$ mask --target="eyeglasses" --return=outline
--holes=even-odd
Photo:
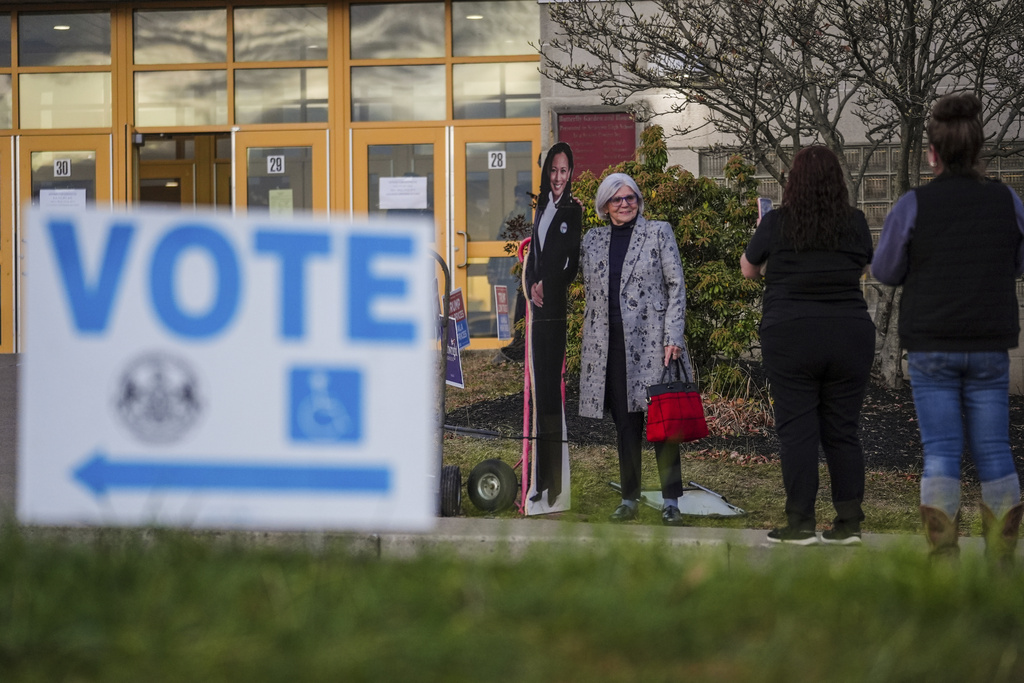
[[[622,196],[614,196],[609,200],[609,204],[615,206],[621,206],[622,204],[631,205],[636,205],[638,201],[637,195],[633,194]]]

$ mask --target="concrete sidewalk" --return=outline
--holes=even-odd
[[[767,540],[767,530],[714,528],[697,526],[668,528],[658,525],[595,523],[544,518],[515,518],[453,517],[437,518],[435,529],[424,533],[274,533],[246,532],[242,534],[253,543],[312,549],[343,548],[354,553],[388,559],[410,558],[422,553],[449,553],[468,558],[494,556],[516,558],[537,547],[556,549],[586,548],[597,551],[623,543],[656,543],[679,549],[699,549],[723,553],[729,558],[742,553],[745,558],[760,560],[779,554],[825,553],[841,559],[851,553],[865,550],[876,552],[903,546],[925,555],[928,546],[922,534],[864,534],[861,546],[797,546],[772,543]],[[964,556],[984,554],[984,542],[980,537],[961,537],[960,544]],[[1022,557],[1023,548],[1018,548],[1018,558]]]
[[[778,554],[826,553],[840,559],[858,551],[880,551],[890,548],[907,547],[925,554],[927,544],[922,536],[903,534],[865,534],[861,546],[792,546],[767,542],[766,530],[683,527],[668,528],[654,525],[595,523],[533,518],[482,518],[454,517],[437,519],[435,528],[423,533],[310,531],[195,530],[196,535],[218,541],[318,552],[336,550],[383,559],[409,559],[425,553],[449,554],[467,558],[499,557],[518,558],[538,547],[554,550],[588,549],[597,552],[624,544],[660,544],[670,548],[702,550],[759,560]],[[111,530],[94,527],[22,527],[23,532],[30,538],[88,542]],[[961,537],[963,555],[983,554],[984,545],[981,538]],[[136,531],[146,539],[150,531],[143,529],[127,529],[130,538]]]
[[[365,542],[377,544],[377,554],[382,557],[408,557],[419,552],[446,550],[469,556],[502,553],[515,556],[539,544],[567,547],[578,545],[584,547],[624,541],[642,543],[655,542],[681,548],[714,548],[728,552],[746,548],[756,553],[792,550],[802,552],[847,552],[858,548],[820,545],[811,547],[783,546],[767,541],[767,530],[690,527],[669,528],[655,525],[593,523],[536,518],[497,519],[457,517],[438,519],[434,530],[424,534],[383,533],[364,536]],[[926,542],[923,536],[904,534],[864,534],[862,548],[878,550],[906,545],[926,553]],[[963,537],[960,544],[964,553],[983,553],[982,538]]]

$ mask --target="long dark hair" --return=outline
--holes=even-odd
[[[571,148],[568,143],[558,142],[551,146],[547,153],[542,169],[540,191],[537,203],[537,210],[542,212],[548,201],[551,190],[550,179],[550,174],[555,156],[560,153],[566,154],[569,168],[569,178],[563,192],[558,201],[558,205],[563,205],[572,201],[572,189],[573,157]]]
[[[849,217],[852,209],[844,176],[838,159],[834,153],[824,146],[814,145],[799,150],[794,157],[783,194],[782,207],[784,217],[783,224],[783,234],[796,250],[816,250],[835,251],[843,242],[845,237],[850,234]]]
[[[980,175],[977,168],[979,155],[983,142],[984,134],[980,116],[982,109],[982,104],[976,96],[968,93],[943,96],[934,103],[927,127],[928,140],[941,160],[944,171],[957,175]]]

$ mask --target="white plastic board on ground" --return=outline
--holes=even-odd
[[[717,517],[742,516],[746,514],[744,510],[730,503],[722,496],[692,481],[683,490],[683,494],[678,500],[678,506],[681,513],[685,515]],[[656,510],[661,510],[664,504],[664,500],[660,491],[654,490],[642,490],[640,501],[647,506]],[[621,485],[617,482],[610,482],[610,486],[615,490],[621,492]]]
[[[702,489],[694,489],[686,488],[678,501],[678,506],[681,513],[687,515],[717,517],[740,516],[746,514],[743,510],[729,503],[719,495]],[[660,491],[642,491],[641,498],[645,504],[660,511],[665,503]]]
[[[28,214],[25,320],[17,508],[20,521],[33,524],[158,525],[213,528],[427,530],[435,523],[440,460],[436,420],[436,357],[433,311],[433,262],[427,249],[432,225],[413,222],[334,223],[312,216],[289,218],[256,214],[238,219],[221,214],[149,211],[130,213],[35,210]]]

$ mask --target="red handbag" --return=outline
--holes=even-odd
[[[685,367],[681,359],[675,359],[663,371],[660,383],[648,387],[646,392],[648,408],[647,415],[647,439],[651,442],[690,442],[706,437],[708,430],[701,397],[694,382],[686,378]]]

